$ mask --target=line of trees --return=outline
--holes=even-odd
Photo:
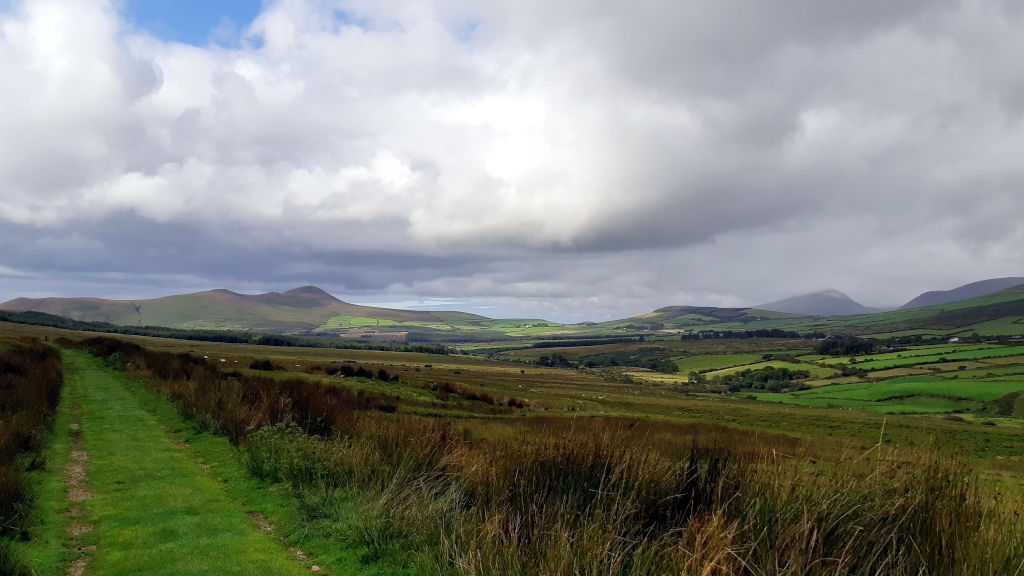
[[[789,331],[776,328],[770,329],[760,329],[737,331],[724,331],[720,330],[710,331],[702,331],[691,333],[683,334],[679,337],[683,341],[714,339],[740,339],[763,338],[788,339],[814,339],[826,336],[821,333],[813,333],[803,334],[793,331]]]
[[[811,374],[806,370],[791,369],[784,367],[767,366],[759,369],[748,369],[737,373],[727,374],[720,379],[721,383],[727,386],[730,392],[738,392],[744,389],[766,390],[772,392],[777,392],[806,389],[807,385],[796,381],[809,378]]]
[[[864,339],[853,336],[842,335],[828,337],[815,348],[818,354],[834,356],[853,356],[873,353],[877,348],[877,344],[872,340]]]

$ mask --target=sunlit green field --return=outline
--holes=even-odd
[[[806,382],[815,388],[791,394],[752,392],[702,394],[686,384],[688,373],[664,374],[621,367],[578,370],[533,365],[538,356],[561,352],[579,359],[594,351],[604,353],[617,349],[654,349],[692,366],[746,369],[766,353],[786,351],[823,373],[834,373],[838,365],[805,361],[812,356],[814,341],[752,340],[685,342],[660,342],[552,349],[512,350],[495,359],[465,354],[437,355],[416,353],[276,347],[189,341],[134,336],[125,338],[155,350],[206,356],[210,362],[246,373],[254,359],[272,359],[282,370],[263,374],[278,378],[296,377],[392,394],[411,402],[410,409],[425,414],[462,414],[474,419],[506,421],[510,415],[480,413],[485,406],[459,399],[457,394],[442,402],[431,389],[445,384],[527,402],[519,417],[604,417],[652,419],[676,426],[697,426],[707,435],[721,434],[728,430],[752,430],[816,443],[868,447],[874,443],[887,412],[909,413],[899,422],[887,422],[887,435],[895,442],[919,442],[923,434],[949,445],[960,443],[976,454],[1014,456],[1024,455],[1024,430],[1019,419],[980,415],[976,419],[992,419],[1001,425],[994,427],[971,425],[943,420],[940,414],[977,409],[999,392],[1024,389],[1015,378],[1024,372],[1024,364],[997,364],[1016,360],[1011,356],[969,361],[969,370],[958,370],[959,362],[923,365],[937,369],[920,379],[890,378],[874,383],[872,371],[859,376],[813,377]],[[393,382],[325,375],[322,368],[352,362],[374,371],[383,368],[400,380]],[[84,333],[0,323],[0,336],[85,337]],[[855,410],[834,410],[831,405]]]
[[[817,379],[826,378],[839,375],[840,371],[828,366],[806,363],[797,363],[779,360],[771,360],[752,364],[736,366],[707,373],[707,377],[712,378],[738,372],[745,370],[755,370],[767,367],[782,368],[786,368],[792,370],[800,370],[809,372],[811,378]]]
[[[691,372],[706,372],[756,363],[762,359],[763,354],[713,354],[711,355],[701,355],[685,357],[674,360],[675,364],[678,366],[679,372],[685,375]]]

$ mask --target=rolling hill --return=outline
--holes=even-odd
[[[675,331],[728,330],[746,330],[771,329],[803,323],[813,320],[811,316],[786,313],[753,308],[728,308],[681,306],[669,306],[626,320],[604,323],[596,325],[608,329],[616,328]]]
[[[800,315],[817,316],[845,316],[874,313],[881,310],[863,306],[838,290],[829,289],[793,297],[757,306],[758,309],[768,310]]]
[[[950,303],[988,295],[1017,286],[1024,285],[1024,277],[1004,277],[984,280],[967,284],[954,289],[943,291],[931,291],[922,293],[899,308],[906,309]]]
[[[804,334],[820,333],[831,334],[847,334],[885,338],[896,336],[950,337],[977,334],[984,336],[1024,336],[1024,286],[1017,286],[990,295],[938,305],[865,314],[824,317],[818,315],[785,313],[757,308],[705,308],[678,306],[662,308],[628,320],[598,325],[610,329],[622,326],[669,332],[694,331],[743,331],[777,329]]]
[[[37,299],[19,298],[0,305],[0,309],[14,311],[37,311],[79,320],[105,322],[121,325],[160,326],[188,329],[227,329],[290,334],[314,332],[320,330],[329,332],[332,318],[338,327],[351,328],[350,324],[338,322],[337,318],[358,318],[362,327],[371,327],[377,324],[424,323],[445,324],[447,315],[455,314],[465,321],[486,321],[485,317],[462,313],[439,313],[370,307],[347,303],[314,286],[305,286],[281,293],[275,292],[253,295],[240,294],[229,290],[220,289],[153,299],[129,301],[88,298],[49,298]]]
[[[684,306],[667,306],[639,316],[607,322],[566,325],[539,319],[497,319],[456,311],[412,311],[362,306],[344,302],[316,287],[308,286],[282,292],[248,295],[221,289],[153,299],[132,301],[79,298],[16,299],[0,305],[0,310],[18,312],[35,311],[78,320],[130,326],[155,326],[194,330],[227,330],[294,335],[315,335],[413,342],[458,343],[517,341],[525,345],[542,340],[571,340],[591,338],[655,336],[667,338],[694,332],[734,332],[780,330],[805,334],[849,334],[882,338],[917,335],[934,338],[961,336],[1024,336],[1024,285],[984,296],[936,305],[865,314],[827,316],[823,313],[849,314],[860,306],[840,293],[820,293],[802,301],[807,307],[792,307],[816,312],[794,313],[757,308],[727,308]]]
[[[1011,336],[1024,335],[1024,286],[1016,286],[993,294],[949,303],[891,311],[859,316],[823,319],[793,328],[802,331],[819,331],[827,333],[844,333],[876,337],[913,335],[932,336],[968,336],[976,333],[982,336]]]

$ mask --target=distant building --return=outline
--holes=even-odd
[[[949,338],[948,342],[953,343],[959,342],[960,341],[959,337],[951,337],[953,338]]]

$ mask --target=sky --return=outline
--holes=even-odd
[[[925,291],[1024,272],[1024,4],[1008,0],[868,0],[852,3],[788,0],[661,1],[313,0],[220,1],[180,0],[0,0],[0,301],[21,296],[89,296],[136,299],[216,288],[255,293],[314,284],[350,302],[574,321],[628,317],[668,305],[749,306],[826,288],[839,289],[867,306],[896,306]]]

